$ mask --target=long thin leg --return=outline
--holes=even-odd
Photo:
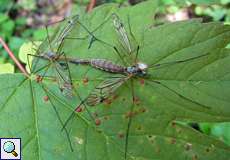
[[[131,113],[129,114],[128,115],[128,123],[126,132],[125,141],[125,160],[127,159],[128,145],[128,141],[130,129],[132,121],[133,111],[135,105],[134,100],[135,102],[135,96],[133,83],[133,79],[131,79],[131,87],[132,99],[132,103],[131,108],[129,112]]]
[[[74,90],[74,94],[75,92],[78,98],[79,98],[81,102],[71,114],[67,119],[63,125],[62,131],[65,127],[66,127],[69,122],[74,116],[76,113],[75,113],[77,108],[81,106],[82,104],[91,118],[91,119],[95,120],[94,119],[92,115],[88,109],[85,103],[85,100],[83,100],[78,92],[74,87],[73,83],[72,82],[71,72],[69,66],[68,62],[67,64],[66,62],[67,66],[68,72],[69,73],[69,77],[71,82],[72,88]],[[64,55],[64,59],[65,57],[67,63],[67,58],[65,54]]]
[[[107,20],[106,20],[95,28],[93,31],[90,31],[84,24],[79,21],[77,23],[84,28],[84,29],[89,35],[88,35],[84,37],[79,37],[81,38],[77,37],[66,37],[66,39],[75,39],[84,40],[88,38],[88,36],[90,36],[90,42],[88,48],[89,49],[90,49],[94,41],[98,41],[107,45],[111,47],[113,47],[113,45],[111,45],[108,43],[104,41],[97,38],[93,33],[95,32],[106,23],[109,19],[108,17]]]
[[[28,62],[29,68],[32,74],[33,72],[33,74],[37,73],[45,68],[47,68],[47,70],[48,70],[51,64],[52,63],[49,63],[46,65],[35,71],[32,71],[32,68],[30,67],[31,65],[28,57],[30,56],[39,58],[44,59],[48,61],[51,61],[49,59],[43,58],[40,56],[28,54],[27,56],[27,60]],[[45,76],[45,75],[44,74],[44,76]]]
[[[52,100],[52,98],[50,98],[48,89],[43,85],[45,84],[41,84],[41,85],[43,89],[46,93],[49,98],[49,101],[52,106],[52,107],[54,110],[60,123],[62,126],[62,127],[66,134],[69,144],[70,148],[72,152],[74,151],[73,148],[71,141],[70,136],[67,130],[64,126],[64,125],[63,121],[62,121],[59,113]]]
[[[81,102],[80,103],[68,117],[66,121],[64,122],[63,127],[61,130],[63,131],[66,126],[68,125],[69,121],[73,118],[76,113],[76,110],[77,108],[82,106],[83,105],[89,115],[91,119],[95,122],[95,120],[88,108],[86,104],[85,103],[88,97],[83,100],[82,99],[78,92],[76,92],[78,97],[79,98]]]
[[[51,42],[48,29],[47,26],[45,26],[47,35],[48,42],[48,46],[49,46],[51,52],[53,52],[53,50],[51,46]]]
[[[169,62],[158,64],[153,64],[149,65],[148,69],[149,68],[153,68],[156,67],[156,69],[166,67],[170,65],[176,64],[183,63],[193,60],[204,57],[210,55],[210,53],[205,54],[201,55],[195,57],[189,58],[182,60],[175,61],[171,62]]]
[[[140,50],[139,44],[137,47],[137,51],[135,55],[135,61],[133,62],[137,63],[137,61],[139,53],[139,48]]]
[[[97,38],[93,33],[95,32],[101,27],[110,19],[112,15],[111,15],[106,19],[108,20],[106,20],[95,28],[93,31],[91,31],[83,24],[79,21],[77,23],[81,25],[84,28],[91,38],[90,37],[90,42],[88,48],[89,49],[90,49],[94,41],[98,41],[114,49],[115,51],[121,59],[123,62],[125,64],[123,59],[120,54],[117,48],[114,46],[102,40]],[[87,36],[79,38],[69,37],[64,38],[66,39],[73,39],[86,40],[84,39],[88,38],[88,34]]]
[[[147,82],[151,82],[162,86],[163,87],[167,89],[171,92],[178,96],[179,97],[189,102],[197,105],[202,107],[206,109],[211,109],[211,107],[207,106],[195,101],[188,98],[182,95],[174,90],[170,88],[166,85],[160,82],[159,81],[146,79]]]

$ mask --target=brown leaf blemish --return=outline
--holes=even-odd
[[[80,106],[76,108],[75,111],[80,113],[81,111],[82,113],[82,109],[83,110],[81,106]]]
[[[46,103],[49,99],[49,97],[48,96],[44,96],[43,99]]]
[[[143,85],[145,84],[145,80],[144,79],[140,79],[140,84]]]
[[[84,77],[82,81],[84,85],[87,85],[89,80],[86,76],[85,79]]]
[[[106,105],[110,105],[112,102],[112,100],[108,98],[106,99],[102,102]]]
[[[98,127],[101,123],[101,120],[99,119],[95,119],[95,123]]]
[[[43,78],[42,76],[38,75],[36,75],[36,82],[38,83],[42,82]]]

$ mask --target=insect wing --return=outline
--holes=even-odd
[[[41,68],[39,60],[38,56],[43,56],[47,57],[54,56],[58,54],[60,54],[60,50],[62,46],[63,41],[65,38],[71,31],[75,25],[78,19],[78,15],[76,15],[70,20],[68,22],[62,29],[59,27],[55,30],[59,30],[57,34],[55,34],[51,37],[49,37],[48,30],[47,31],[47,37],[39,46],[37,51],[36,52],[37,57],[35,58],[33,58],[33,62],[31,70],[32,73],[36,72]]]
[[[72,30],[77,22],[79,18],[78,14],[77,16],[76,14],[73,18],[72,16],[72,19],[68,20],[67,24],[62,28],[58,35],[53,41],[54,45],[58,47],[60,46],[63,41],[68,35]]]
[[[69,65],[64,63],[62,64],[64,65],[60,65],[57,61],[54,65],[55,65],[56,73],[56,75],[59,87],[63,95],[70,98],[73,96],[73,88],[71,79],[69,73],[67,65]]]
[[[128,37],[127,33],[121,20],[118,16],[119,15],[114,14],[112,15],[113,19],[113,23],[117,33],[118,33],[119,37],[120,40],[123,47],[127,50],[130,55],[132,51],[129,38]]]
[[[121,78],[113,78],[107,79],[102,82],[97,86],[95,88],[90,94],[88,98],[87,99],[86,104],[90,106],[94,106],[102,102],[114,93],[122,84],[128,80],[128,77],[123,77]]]

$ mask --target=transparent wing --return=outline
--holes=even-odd
[[[63,41],[69,34],[72,30],[79,19],[79,15],[77,15],[73,16],[70,20],[68,20],[66,25],[61,29],[60,30],[59,34],[55,38],[52,42],[52,43],[56,48],[56,45],[59,49],[59,47]]]
[[[60,64],[56,62],[54,65],[55,65],[57,81],[58,81],[59,88],[64,96],[71,98],[73,95],[73,90],[72,81],[69,74],[69,70],[68,66],[65,65],[69,65],[64,63],[61,66]]]
[[[132,50],[129,38],[128,37],[127,33],[121,20],[118,16],[117,14],[113,13],[112,15],[114,27],[115,27],[117,34],[118,32],[119,39],[122,45],[125,49],[126,50],[127,50],[130,55],[132,51]]]
[[[57,33],[50,37],[47,29],[47,37],[38,48],[37,53],[36,51],[37,58],[33,60],[33,63],[31,71],[33,73],[37,71],[40,66],[39,64],[41,63],[40,60],[41,58],[37,57],[40,56],[47,57],[47,60],[49,57],[53,57],[57,55],[61,54],[61,48],[64,40],[68,35],[71,31],[77,22],[78,20],[78,15],[75,16],[73,16],[69,21],[68,19],[67,24],[65,24],[63,28],[58,27],[58,29]]]
[[[117,78],[113,78],[107,79],[102,82],[97,86],[95,88],[90,94],[86,100],[86,104],[90,106],[94,106],[102,102],[110,96],[125,82],[130,78],[128,77],[121,77]]]

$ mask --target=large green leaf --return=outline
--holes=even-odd
[[[148,72],[151,76],[143,79],[135,78],[130,79],[116,91],[114,95],[107,101],[94,107],[82,107],[83,111],[74,115],[67,125],[65,130],[61,132],[62,125],[80,102],[88,96],[92,89],[104,79],[116,75],[91,68],[90,66],[70,65],[70,72],[78,95],[71,99],[65,98],[60,92],[55,81],[46,78],[38,84],[32,74],[30,80],[18,74],[0,76],[0,105],[0,137],[22,137],[23,159],[77,159],[81,160],[90,159],[98,160],[109,159],[113,160],[122,159],[137,159],[182,159],[221,159],[226,160],[230,155],[230,147],[221,141],[203,134],[178,121],[211,122],[221,122],[230,121],[229,97],[230,89],[230,80],[228,69],[230,65],[230,50],[224,49],[230,38],[230,26],[224,26],[220,23],[209,23],[205,24],[197,20],[178,22],[153,28],[151,19],[157,6],[154,2],[150,1],[136,6],[119,9],[113,5],[107,5],[97,8],[92,13],[80,16],[80,21],[91,31],[108,18],[108,21],[93,33],[96,37],[116,47],[120,52],[125,53],[117,38],[110,15],[115,12],[120,16],[129,35],[134,48],[140,46],[138,60],[150,65],[182,60],[206,54],[207,55],[193,60],[160,68],[149,68]],[[123,65],[122,61],[113,48],[99,41],[95,41],[88,50],[90,37],[84,40],[66,39],[62,48],[66,55],[79,58],[104,58]],[[88,34],[81,25],[76,25],[71,33],[71,37],[84,37]],[[67,135],[69,136],[73,150],[73,153],[70,148]],[[86,83],[82,81],[86,76],[90,80]],[[129,29],[129,25],[134,36],[132,39]]]

